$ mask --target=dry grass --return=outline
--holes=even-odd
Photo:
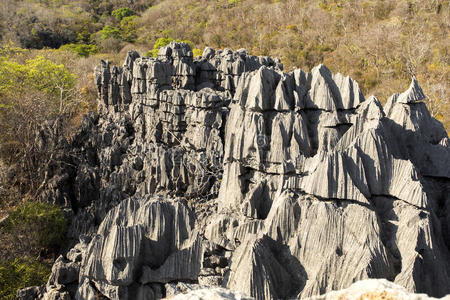
[[[448,41],[448,33],[450,29],[450,9],[448,0],[387,0],[383,1],[355,0],[288,0],[284,1],[252,0],[231,1],[225,0],[212,1],[166,0],[147,10],[139,20],[138,43],[151,47],[158,37],[169,36],[175,39],[191,40],[198,49],[206,46],[237,49],[243,47],[256,55],[280,56],[287,72],[296,66],[307,71],[319,63],[324,63],[334,72],[341,72],[357,80],[366,96],[374,94],[383,102],[394,93],[403,91],[408,88],[412,74],[416,75],[426,94],[430,98],[429,107],[434,107],[433,114],[450,130],[450,45]]]

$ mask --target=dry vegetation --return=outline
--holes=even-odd
[[[320,63],[325,63],[332,71],[350,75],[358,81],[366,95],[374,94],[383,102],[393,93],[402,91],[408,86],[411,75],[416,75],[429,98],[428,105],[432,114],[450,128],[449,95],[448,91],[450,64],[449,41],[450,9],[448,0],[218,0],[214,1],[192,0],[129,1],[125,0],[4,0],[0,5],[0,38],[5,42],[12,41],[23,48],[57,48],[64,44],[63,48],[85,56],[96,53],[114,53],[116,60],[120,60],[117,54],[133,47],[141,49],[143,53],[151,49],[160,37],[192,41],[195,47],[202,49],[205,45],[217,48],[247,48],[252,54],[276,56],[281,58],[287,71],[297,67],[307,70]],[[88,80],[86,73],[91,72],[94,63],[92,59],[81,72],[78,80]],[[76,66],[81,63],[70,60],[70,64]],[[52,54],[56,60],[60,56]]]
[[[320,63],[325,63],[332,71],[350,75],[358,81],[366,95],[375,94],[382,102],[394,93],[402,91],[407,88],[411,75],[416,75],[429,98],[429,107],[433,115],[443,122],[448,130],[450,127],[449,94],[448,90],[450,65],[449,41],[450,17],[449,0],[425,0],[421,1],[407,0],[361,0],[333,0],[311,1],[291,0],[281,1],[247,0],[212,1],[166,0],[145,11],[138,20],[138,43],[151,44],[160,36],[191,40],[197,47],[208,46],[219,48],[227,47],[235,49],[245,47],[253,54],[277,56],[281,58],[286,70],[298,67],[307,70]]]

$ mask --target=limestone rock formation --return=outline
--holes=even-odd
[[[414,294],[409,292],[404,288],[398,285],[392,283],[384,279],[366,279],[352,284],[349,288],[337,291],[333,291],[320,296],[315,296],[307,299],[314,300],[323,300],[346,299],[350,300],[363,299],[387,299],[410,300],[408,299],[421,300],[435,299],[437,298],[429,297],[425,294]],[[450,297],[448,296],[441,299],[449,299]]]
[[[59,183],[44,187],[45,196],[64,206],[71,217],[69,234],[74,246],[55,262],[43,299],[159,299],[166,296],[187,299],[189,289],[193,299],[230,298],[235,297],[221,287],[259,299],[307,298],[350,287],[355,281],[373,278],[384,278],[414,292],[440,297],[450,293],[450,149],[448,136],[442,125],[429,114],[423,100],[425,95],[414,77],[408,91],[393,95],[383,107],[376,97],[364,97],[356,81],[347,76],[332,73],[322,64],[307,72],[298,69],[285,74],[278,59],[251,56],[243,49],[237,51],[205,49],[201,57],[194,58],[188,44],[173,43],[159,50],[157,58],[142,57],[136,52],[129,52],[122,68],[103,61],[94,71],[99,95],[98,115],[87,114],[71,146],[78,155],[69,159],[71,168],[62,170],[52,178]]]
[[[222,288],[217,287],[213,288],[196,289],[184,294],[179,294],[173,297],[166,298],[173,300],[252,300],[255,298],[248,297],[238,292],[232,292],[229,290]]]
[[[367,279],[356,282],[346,289],[330,292],[323,295],[306,298],[309,300],[336,300],[345,299],[349,300],[368,299],[392,299],[407,300],[411,299],[418,300],[427,300],[438,299],[436,298],[430,297],[425,294],[416,294],[409,292],[404,288],[398,285],[392,283],[384,279]],[[212,288],[208,289],[202,288],[197,288],[175,296],[166,298],[176,300],[180,299],[213,300],[218,299],[223,300],[228,299],[232,300],[236,299],[249,300],[254,298],[247,297],[237,292],[233,292],[222,288]],[[440,298],[444,300],[450,298],[450,296]]]

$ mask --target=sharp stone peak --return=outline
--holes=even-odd
[[[406,91],[400,94],[397,100],[397,102],[406,104],[410,103],[414,103],[426,99],[426,97],[423,92],[423,91],[418,82],[415,76],[413,76],[409,87]]]

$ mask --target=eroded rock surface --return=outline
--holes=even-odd
[[[340,74],[333,74],[322,64],[307,73],[299,69],[284,74],[280,62],[267,57],[250,56],[244,49],[239,51],[205,49],[202,57],[193,58],[191,49],[184,43],[173,43],[160,50],[157,58],[142,57],[136,52],[129,52],[121,68],[102,62],[94,71],[99,94],[99,115],[86,115],[72,146],[79,155],[70,162],[75,168],[56,173],[43,193],[54,202],[65,206],[71,215],[70,237],[80,241],[55,263],[43,298],[47,299],[71,297],[79,300],[105,297],[109,299],[160,299],[188,292],[199,289],[191,297],[235,297],[219,286],[259,299],[306,298],[349,287],[356,281],[371,278],[384,278],[414,292],[440,297],[450,293],[450,146],[446,131],[429,113],[423,101],[425,95],[414,77],[408,91],[393,95],[383,107],[375,96],[364,97],[355,80]]]
[[[407,300],[411,299],[418,300],[425,300],[438,299],[436,298],[430,297],[425,294],[416,294],[409,292],[401,286],[392,283],[384,279],[366,279],[352,284],[349,288],[337,291],[333,291],[323,295],[307,298],[310,300],[331,300],[346,299],[350,300],[363,299],[390,299]],[[449,299],[449,296],[442,298],[443,299]]]

